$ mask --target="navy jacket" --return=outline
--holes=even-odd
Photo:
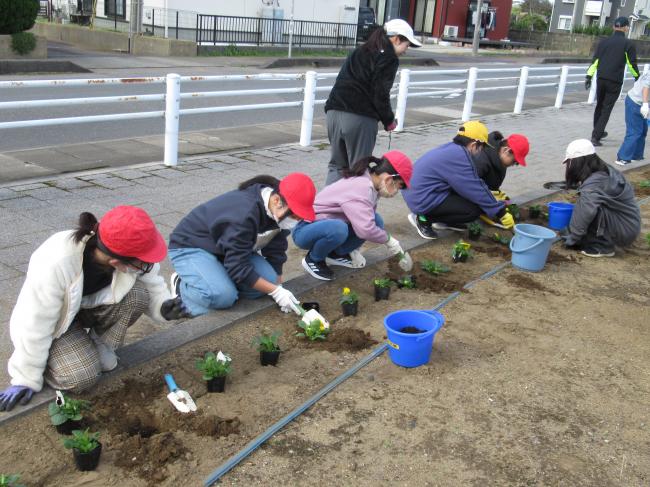
[[[409,189],[402,192],[409,209],[416,214],[424,214],[428,213],[441,204],[449,195],[453,191],[462,197],[476,204],[490,217],[501,216],[505,210],[505,203],[497,201],[483,181],[479,178],[470,154],[466,148],[453,142],[434,148],[418,159],[415,163]]]
[[[488,146],[484,147],[482,151],[477,154],[472,156],[478,175],[486,184],[490,190],[495,191],[499,190],[506,176],[507,169],[501,162],[498,151],[498,147],[503,139],[503,135],[499,131],[495,131],[489,134],[488,141],[492,147]]]
[[[223,264],[230,277],[236,284],[250,286],[260,277],[254,269],[249,259],[253,254],[258,235],[267,231],[278,229],[276,222],[267,215],[261,193],[264,185],[256,184],[242,190],[234,190],[212,199],[195,208],[181,220],[170,236],[169,249],[186,248],[199,248],[215,255]],[[289,232],[284,230],[279,233],[260,251],[279,276],[282,274],[282,268],[287,259],[288,238]]]

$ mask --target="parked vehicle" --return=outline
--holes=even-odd
[[[357,41],[365,42],[368,38],[370,34],[376,26],[376,19],[374,10],[370,7],[359,7],[357,37]]]

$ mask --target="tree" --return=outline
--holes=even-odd
[[[552,3],[548,0],[525,0],[521,5],[521,13],[525,13],[529,15],[533,15],[534,14],[542,16],[544,19],[548,20],[552,13]]]
[[[29,29],[34,25],[39,8],[39,4],[38,0],[0,0],[0,34],[6,35],[19,33]]]

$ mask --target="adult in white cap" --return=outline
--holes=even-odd
[[[380,121],[386,131],[393,131],[398,124],[390,102],[390,93],[399,65],[398,57],[405,53],[409,47],[421,47],[421,43],[416,40],[412,28],[402,19],[389,20],[382,28],[377,28],[363,45],[359,46],[349,55],[341,69],[325,105],[327,120],[328,136],[331,146],[331,154],[326,184],[330,184],[342,178],[344,169],[350,169],[357,160],[372,155]]]
[[[611,257],[615,255],[615,246],[626,247],[632,244],[639,234],[641,227],[640,211],[635,199],[633,188],[621,173],[604,162],[596,153],[593,145],[588,139],[578,139],[570,143],[567,148],[564,163],[566,164],[565,177],[568,189],[578,189],[578,196],[567,231],[563,237],[568,248],[573,248],[590,257]]]

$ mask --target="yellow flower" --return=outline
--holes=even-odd
[[[320,326],[320,331],[324,331],[325,329],[325,327],[323,323],[321,321]]]
[[[350,294],[351,290],[349,289],[351,288],[345,287],[343,289],[343,295],[347,295]]]

